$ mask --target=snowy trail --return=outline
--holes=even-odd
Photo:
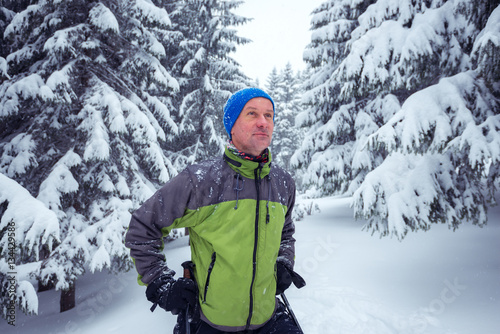
[[[490,210],[489,225],[482,229],[467,225],[452,233],[443,226],[434,226],[429,232],[411,234],[402,242],[386,238],[382,239],[361,231],[362,223],[353,220],[348,198],[326,198],[317,200],[322,212],[296,223],[297,255],[296,270],[307,280],[307,286],[300,290],[291,287],[286,294],[305,333],[364,334],[382,334],[389,333],[412,334],[426,333],[433,334],[498,334],[500,327],[500,261],[498,256],[500,232],[500,207]],[[39,317],[27,317],[18,313],[16,329],[1,321],[0,333],[46,334],[79,333],[171,333],[175,317],[158,309],[154,314],[149,311],[150,304],[144,297],[144,287],[137,286],[135,271],[116,276],[103,273],[86,275],[77,282],[77,308],[62,314],[58,314],[59,292],[49,291],[40,294]],[[186,237],[165,245],[169,265],[173,268],[181,268],[181,263],[190,256]]]
[[[308,280],[308,285],[302,291],[290,290],[290,297],[296,304],[303,300],[299,313],[306,333],[479,333],[500,333],[500,323],[497,315],[500,310],[500,260],[498,256],[500,232],[500,207],[492,208],[489,213],[489,225],[481,229],[464,223],[455,233],[440,225],[433,226],[430,231],[409,234],[402,242],[388,238],[380,238],[361,231],[364,222],[354,222],[348,198],[327,198],[314,201],[320,205],[322,212],[297,223],[297,269]]]

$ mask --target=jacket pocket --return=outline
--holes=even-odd
[[[214,252],[212,253],[212,257],[208,270],[207,277],[205,285],[203,300],[203,303],[206,303],[206,299],[209,285],[210,281],[211,274],[213,270],[214,265],[216,260],[216,252]]]

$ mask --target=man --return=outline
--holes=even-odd
[[[262,333],[302,333],[290,318],[283,305],[275,296],[288,288],[292,280],[300,287],[306,283],[293,271],[294,259],[294,246],[292,214],[295,198],[295,184],[290,175],[280,168],[271,164],[271,155],[268,150],[272,137],[275,113],[273,100],[268,94],[258,88],[247,88],[237,92],[230,97],[224,108],[224,125],[230,138],[230,142],[222,157],[190,166],[171,180],[133,214],[125,240],[139,274],[139,283],[147,285],[146,293],[148,300],[174,314],[182,315],[189,309],[192,333],[222,333],[229,332]],[[193,278],[174,278],[175,272],[167,266],[162,250],[163,246],[162,240],[172,229],[189,227]],[[185,328],[179,322],[174,332],[184,332]]]

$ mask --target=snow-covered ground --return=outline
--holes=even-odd
[[[465,223],[455,233],[442,226],[434,225],[430,231],[409,234],[402,242],[388,238],[380,238],[361,231],[363,223],[354,221],[348,198],[325,198],[316,201],[322,212],[306,218],[296,224],[297,254],[297,270],[307,280],[307,286],[300,290],[289,288],[287,296],[305,332],[309,334],[321,333],[366,334],[397,333],[500,334],[500,206],[490,209],[488,226],[480,228]],[[30,317],[17,313],[17,327],[8,326],[5,321],[0,321],[0,333],[46,334],[79,333],[171,333],[176,318],[158,308],[154,313],[149,312],[150,304],[144,297],[144,288],[136,284],[135,270],[118,276],[104,273],[87,274],[77,282],[77,307],[63,314],[59,314],[59,292],[49,291],[40,294],[39,315]],[[180,264],[190,256],[186,237],[167,244],[166,253],[171,268],[180,268]]]

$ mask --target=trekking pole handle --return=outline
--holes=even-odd
[[[184,278],[188,278],[191,279],[191,275],[190,270],[189,268],[184,268],[183,271],[183,276]]]

